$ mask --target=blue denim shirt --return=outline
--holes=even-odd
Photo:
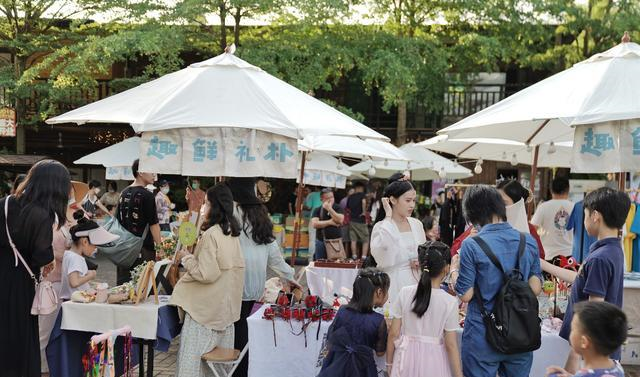
[[[460,252],[460,269],[455,291],[459,295],[463,295],[471,288],[478,287],[481,292],[486,310],[491,311],[493,307],[495,298],[503,284],[503,277],[498,269],[485,254],[477,243],[470,237],[463,242]],[[503,223],[484,225],[478,235],[485,241],[501,263],[506,273],[516,268],[517,255],[520,237],[520,233],[505,222]],[[526,281],[533,276],[538,276],[542,281],[541,274],[538,245],[532,236],[526,234],[526,244],[525,251],[520,261],[519,269]],[[480,310],[475,297],[468,305],[467,320],[471,319],[480,320]]]

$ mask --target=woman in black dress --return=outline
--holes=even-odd
[[[0,361],[1,375],[5,377],[39,377],[41,373],[38,317],[30,314],[34,293],[34,283],[26,269],[16,257],[8,241],[6,230],[7,225],[14,244],[34,273],[46,274],[54,268],[52,242],[53,227],[64,225],[71,186],[69,172],[61,163],[50,160],[43,160],[32,166],[24,182],[19,186],[14,195],[0,200]],[[5,219],[5,208],[8,204],[8,215]]]

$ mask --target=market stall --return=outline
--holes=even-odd
[[[286,377],[315,376],[321,369],[327,333],[331,323],[326,321],[318,322],[313,322],[302,332],[302,323],[294,320],[286,321],[281,319],[269,320],[263,318],[266,306],[265,305],[248,318],[249,334],[249,377],[267,377],[271,376]],[[534,353],[534,358],[530,376],[545,376],[546,368],[551,365],[564,365],[570,348],[568,342],[554,333],[542,333],[542,347]],[[384,370],[384,357],[376,357],[376,363],[379,371]],[[458,339],[461,343],[462,328],[458,332]]]
[[[133,342],[139,346],[134,349],[134,363],[139,360],[138,355],[142,355],[143,348],[147,345],[147,353],[146,376],[150,377],[154,375],[153,367],[154,349],[163,352],[167,352],[173,338],[180,334],[180,324],[176,307],[167,306],[168,296],[161,296],[158,304],[153,298],[137,305],[131,305],[67,302],[63,304],[54,328],[46,351],[51,377],[84,377],[82,359],[87,350],[87,345],[91,336],[128,325],[132,329]],[[116,370],[123,371],[122,358],[116,358]],[[139,368],[140,376],[145,376],[145,363],[141,362]],[[116,354],[118,347],[122,347],[122,343],[116,343]]]

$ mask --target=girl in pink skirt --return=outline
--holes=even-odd
[[[450,250],[445,244],[435,241],[430,241],[418,247],[419,260],[422,271],[419,284],[402,288],[398,297],[392,305],[390,312],[392,323],[389,333],[387,351],[387,369],[390,377],[420,377],[424,376],[463,377],[456,331],[459,327],[457,299],[441,288],[441,284],[449,272],[450,262]]]

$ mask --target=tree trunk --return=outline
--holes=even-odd
[[[593,4],[592,0],[588,0],[588,13],[587,15],[589,23],[585,29],[584,37],[583,48],[582,54],[584,59],[588,58],[589,56],[589,42],[591,27]]]
[[[238,6],[234,15],[234,19],[235,23],[234,28],[234,42],[237,48],[240,46],[240,26],[242,15],[241,8]]]
[[[25,126],[23,123],[25,112],[25,101],[17,96],[15,100],[16,122],[16,154],[26,154],[26,133]],[[19,80],[26,66],[26,58],[20,57],[14,54],[14,61],[15,77],[16,81]]]
[[[400,146],[406,143],[407,133],[406,129],[407,121],[407,108],[406,101],[399,101],[397,109],[398,113],[397,114],[397,136],[396,145]]]
[[[221,32],[220,41],[220,47],[221,51],[219,52],[223,52],[227,46],[227,39],[226,20],[226,16],[228,12],[224,1],[220,1],[219,5],[220,27],[220,34]]]

